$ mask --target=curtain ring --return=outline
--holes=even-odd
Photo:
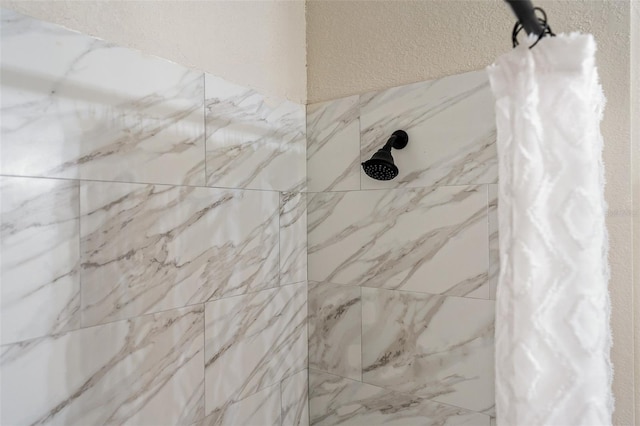
[[[530,49],[537,45],[540,40],[547,35],[553,37],[555,36],[549,25],[547,21],[547,17],[546,13],[543,9],[539,7],[535,7],[533,11],[538,11],[542,13],[542,17],[538,17],[538,19],[543,28],[541,34],[539,34],[538,39],[528,48]],[[524,27],[522,25],[519,20],[517,21],[512,31],[512,42],[513,48],[517,47],[519,44],[517,37]]]

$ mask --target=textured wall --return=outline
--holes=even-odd
[[[207,71],[230,81],[258,89],[266,94],[277,95],[301,103],[306,99],[306,78],[304,1],[94,1],[36,1],[2,0],[2,6],[91,35],[99,37],[122,46],[131,47],[201,70]]]
[[[638,287],[640,283],[640,121],[637,117],[640,117],[640,2],[632,1],[631,38],[631,85],[632,89],[631,96],[631,117],[636,117],[632,122],[632,157],[633,172],[632,177],[634,188],[633,200],[634,228],[634,246],[633,251],[635,264],[634,269],[634,278],[635,288],[634,292],[635,302],[634,310],[635,320],[635,381],[636,387],[635,398],[635,418],[640,421],[640,291]]]
[[[433,0],[427,1],[349,1],[343,2],[312,0],[307,3],[308,91],[309,103],[360,93],[482,68],[511,46],[510,33],[515,19],[502,0],[464,1]],[[544,7],[549,15],[551,24],[555,32],[583,30],[593,32],[602,49],[622,44],[615,50],[628,58],[628,1],[539,1],[535,4]],[[603,68],[621,66],[619,61],[601,61]]]

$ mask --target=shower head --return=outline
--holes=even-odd
[[[377,180],[392,180],[398,175],[399,171],[394,162],[391,152],[391,147],[398,149],[402,149],[408,144],[408,137],[407,133],[401,130],[396,130],[392,135],[384,146],[373,155],[372,158],[362,163],[363,171],[370,177]]]

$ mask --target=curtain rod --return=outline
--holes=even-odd
[[[533,3],[529,0],[505,0],[511,7],[519,22],[521,23],[527,34],[531,34],[540,35],[544,33],[544,29],[535,13]]]

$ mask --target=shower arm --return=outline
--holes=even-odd
[[[529,0],[505,0],[511,7],[518,20],[522,25],[527,34],[541,35],[544,31],[544,29],[535,13],[533,3]]]

